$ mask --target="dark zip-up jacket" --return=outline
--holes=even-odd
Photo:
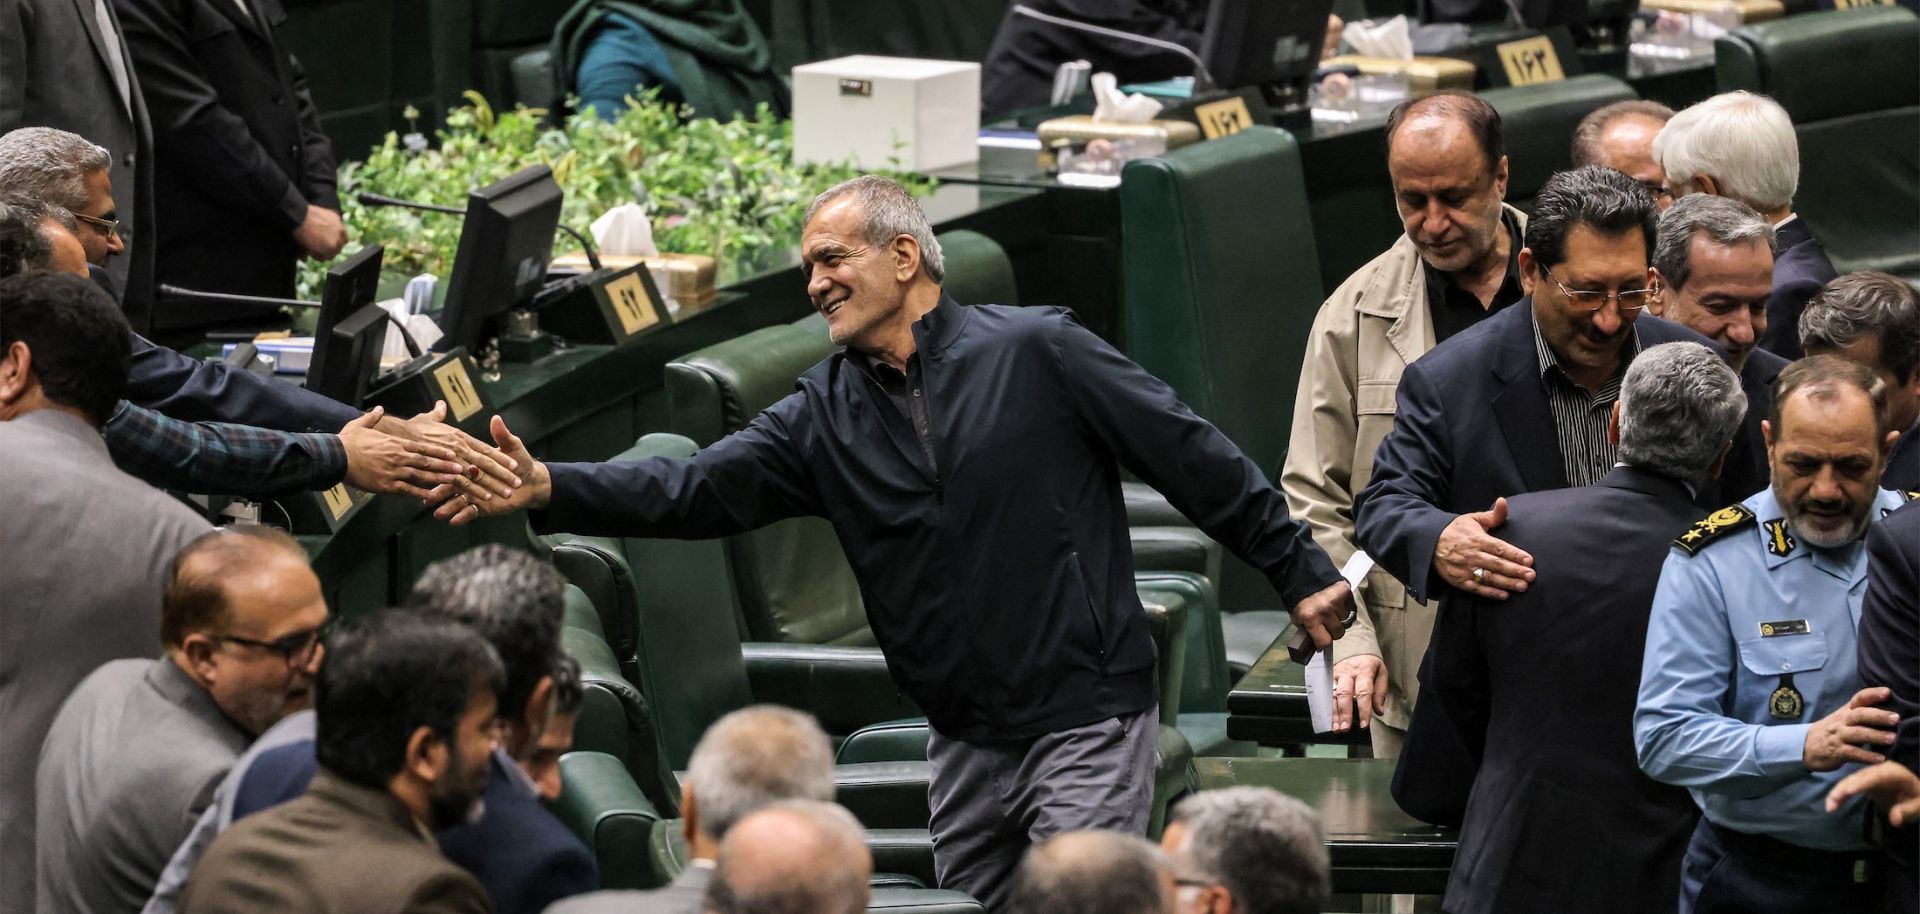
[[[705,538],[739,533],[786,517],[817,514],[830,520],[860,583],[868,617],[896,682],[945,736],[972,742],[1021,739],[1147,709],[1155,704],[1155,650],[1134,586],[1128,526],[1119,486],[1122,465],[1155,488],[1203,530],[1265,573],[1289,606],[1340,579],[1258,467],[1157,380],[1057,308],[960,305],[946,296],[912,328],[930,420],[931,465],[914,429],[853,352],[837,352],[801,376],[795,392],[693,458],[550,466],[553,499],[533,520],[542,528],[605,535]]]

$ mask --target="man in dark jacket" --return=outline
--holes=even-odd
[[[1093,827],[1143,832],[1150,804],[1155,735],[1155,650],[1134,590],[1127,523],[1119,486],[1123,464],[1234,553],[1266,573],[1302,628],[1323,648],[1353,620],[1352,595],[1258,467],[1158,381],[1058,309],[962,305],[942,293],[943,259],[923,212],[897,183],[868,175],[829,189],[808,210],[802,242],[811,298],[836,342],[847,346],[801,376],[797,391],[692,459],[547,466],[533,460],[497,416],[492,429],[527,479],[515,496],[474,505],[449,491],[436,513],[455,520],[529,507],[541,528],[627,536],[718,537],[802,514],[830,519],[858,578],[868,617],[897,684],[931,719],[931,824],[940,883],[995,904],[1027,845],[1063,831]]]
[[[1630,733],[1647,624],[1660,566],[1673,539],[1702,514],[1691,493],[1718,472],[1748,404],[1737,376],[1706,346],[1676,342],[1646,349],[1626,373],[1611,432],[1622,463],[1593,485],[1515,496],[1499,535],[1540,562],[1535,585],[1503,602],[1462,595],[1446,601],[1434,633],[1428,701],[1438,701],[1479,764],[1444,905],[1451,914],[1552,911],[1672,911],[1679,897],[1679,866],[1698,810],[1685,790],[1655,782],[1639,770]]]
[[[157,281],[191,289],[284,298],[293,296],[297,258],[332,259],[345,243],[331,145],[320,128],[301,67],[275,33],[287,18],[279,0],[114,0],[151,117],[156,157]],[[177,341],[217,328],[284,326],[285,316],[258,306],[167,303],[156,306],[154,325],[164,340]]]
[[[1378,448],[1371,482],[1355,500],[1356,533],[1361,546],[1417,599],[1446,596],[1457,590],[1495,600],[1525,589],[1534,576],[1531,557],[1489,532],[1505,521],[1505,496],[1594,483],[1611,471],[1617,454],[1606,438],[1607,418],[1626,368],[1641,349],[1672,341],[1710,342],[1687,328],[1639,313],[1648,300],[1655,203],[1643,187],[1620,171],[1592,165],[1552,176],[1538,194],[1519,261],[1530,296],[1448,340],[1408,367],[1401,380],[1394,428]],[[1438,709],[1416,704],[1396,775],[1394,796],[1410,814],[1435,824],[1458,825],[1475,767]]]

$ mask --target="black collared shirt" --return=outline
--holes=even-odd
[[[1625,371],[1640,349],[1637,333],[1630,327],[1623,344],[1622,355],[1616,370],[1598,389],[1590,392],[1569,378],[1534,320],[1533,329],[1542,382],[1546,391],[1569,486],[1582,486],[1594,484],[1616,464],[1617,450],[1609,435],[1612,407],[1618,399]]]
[[[939,470],[933,447],[930,413],[920,367],[918,352],[908,356],[904,373],[882,360],[868,355],[864,356],[869,375],[893,403],[903,417],[911,423],[924,455],[937,479]]]
[[[1425,278],[1428,305],[1432,317],[1436,345],[1524,297],[1517,254],[1523,245],[1523,236],[1516,219],[1503,208],[1502,225],[1508,235],[1510,247],[1506,274],[1490,303],[1484,305],[1475,294],[1455,283],[1453,274],[1435,269],[1422,258],[1421,264]]]

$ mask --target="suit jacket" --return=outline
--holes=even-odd
[[[1770,410],[1772,385],[1790,361],[1762,348],[1755,348],[1749,354],[1739,373],[1739,379],[1747,400],[1747,410],[1727,456],[1720,478],[1703,486],[1703,494],[1712,494],[1711,504],[1735,504],[1770,485],[1770,471],[1761,424]]]
[[[287,18],[279,0],[244,0],[252,15],[242,11],[240,0],[115,0],[152,117],[156,158],[158,281],[196,289],[280,297],[292,296],[299,249],[291,234],[304,220],[309,203],[339,210],[332,150],[322,131],[300,66],[274,34]],[[272,310],[242,305],[169,306],[163,302],[155,315],[157,328],[196,327],[223,320],[262,319]]]
[[[195,359],[134,334],[132,341],[132,359],[125,399],[182,421],[223,421],[293,432],[335,432],[360,415],[358,410],[298,386],[262,376],[221,363]]]
[[[1894,697],[1886,707],[1900,716],[1896,743],[1889,758],[1920,771],[1920,502],[1913,502],[1870,527],[1867,540],[1869,556],[1867,589],[1858,624],[1858,662],[1863,683],[1890,687]],[[1920,847],[1920,826],[1910,825],[1890,835],[1889,899],[1901,902],[1889,909],[1904,914],[1920,908],[1920,874],[1916,873]]]
[[[1796,216],[1777,228],[1772,290],[1767,307],[1768,329],[1758,345],[1789,360],[1797,360],[1804,354],[1798,337],[1798,322],[1806,304],[1829,281],[1837,277],[1838,272],[1804,220]]]
[[[1631,467],[1617,467],[1595,485],[1515,496],[1500,537],[1534,555],[1540,575],[1527,591],[1502,602],[1455,594],[1441,610],[1433,641],[1429,701],[1441,704],[1470,754],[1479,762],[1443,907],[1451,913],[1673,911],[1679,895],[1679,866],[1698,813],[1686,790],[1652,781],[1636,762],[1631,724],[1654,589],[1670,542],[1702,514],[1681,482]]]
[[[396,798],[385,791],[357,785],[323,771],[304,796],[237,823],[213,842],[185,887],[180,904],[182,914],[251,914],[262,911],[319,914],[352,914],[380,912],[481,914],[492,910],[478,881],[440,855],[429,833]]]
[[[1920,421],[1905,430],[1895,443],[1882,476],[1881,487],[1900,491],[1920,490]]]
[[[598,889],[599,881],[591,852],[545,807],[502,751],[492,755],[482,818],[476,823],[445,829],[436,837],[446,858],[478,878],[496,912],[537,914],[556,900]],[[232,818],[237,821],[253,813],[290,801],[308,789],[319,773],[312,740],[294,742],[257,756],[233,788]]]
[[[1532,326],[1532,303],[1528,297],[1446,341],[1407,368],[1398,389],[1396,422],[1376,453],[1372,480],[1355,501],[1356,534],[1360,545],[1419,600],[1448,590],[1431,571],[1432,555],[1442,529],[1458,514],[1486,510],[1499,497],[1567,487],[1567,478],[1539,366]],[[1396,772],[1394,795],[1408,813],[1436,824],[1458,825],[1473,778],[1473,765],[1437,706],[1429,712],[1417,704]],[[1688,340],[1719,349],[1708,339],[1681,326],[1642,313],[1633,326],[1641,347]],[[1430,681],[1423,662],[1422,686]]]
[[[1289,446],[1280,483],[1293,515],[1311,526],[1316,542],[1339,567],[1359,548],[1354,537],[1353,498],[1370,482],[1376,449],[1394,424],[1394,394],[1407,365],[1434,348],[1436,335],[1422,261],[1411,240],[1405,235],[1341,284],[1321,307],[1310,332],[1297,388]],[[1407,729],[1418,694],[1416,672],[1431,634],[1435,608],[1411,597],[1394,576],[1378,566],[1367,574],[1357,595],[1357,620],[1331,648],[1334,663],[1359,655],[1379,655],[1388,672],[1388,696],[1380,720],[1397,729]],[[1504,213],[1524,231],[1527,215],[1508,205]]]
[[[43,409],[0,424],[0,515],[17,534],[8,537],[0,565],[0,734],[0,868],[0,913],[23,914],[34,910],[35,769],[42,742],[63,702],[88,673],[109,660],[155,655],[160,601],[167,563],[189,540],[212,528],[186,507],[114,467],[98,431],[70,414]]]
[[[578,896],[562,901],[547,909],[546,914],[701,914],[705,909],[705,896],[712,879],[713,867],[709,861],[694,861],[665,887],[651,890],[608,890]]]
[[[212,697],[169,658],[112,661],[93,673],[68,700],[47,735],[37,775],[37,904],[45,914],[64,912],[137,912],[151,895],[166,864],[212,798],[214,790],[252,738],[222,713]]]
[[[47,126],[69,131],[107,149],[113,158],[110,170],[116,212],[126,249],[106,265],[131,326],[139,333],[150,329],[155,254],[152,140],[145,101],[111,1],[105,4],[116,33],[110,40],[100,29],[93,0],[0,0],[0,135],[23,126]],[[123,96],[113,74],[109,53],[116,52],[123,62],[128,92]]]

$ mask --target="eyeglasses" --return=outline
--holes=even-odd
[[[1557,279],[1543,263],[1540,270],[1573,305],[1590,313],[1597,312],[1610,301],[1617,302],[1619,309],[1622,313],[1636,313],[1646,307],[1648,297],[1657,291],[1652,287],[1630,290],[1608,291],[1571,290]]]
[[[73,213],[76,220],[83,222],[94,228],[105,238],[114,239],[118,237],[118,231],[119,221],[99,218],[77,213]]]
[[[1642,180],[1637,182],[1646,189],[1657,199],[1673,196],[1670,188],[1664,184]]]
[[[279,654],[291,667],[304,667],[311,663],[316,651],[333,628],[333,621],[329,621],[319,627],[287,635],[270,641],[262,641],[234,635],[220,635],[215,637],[220,641],[266,650]]]

